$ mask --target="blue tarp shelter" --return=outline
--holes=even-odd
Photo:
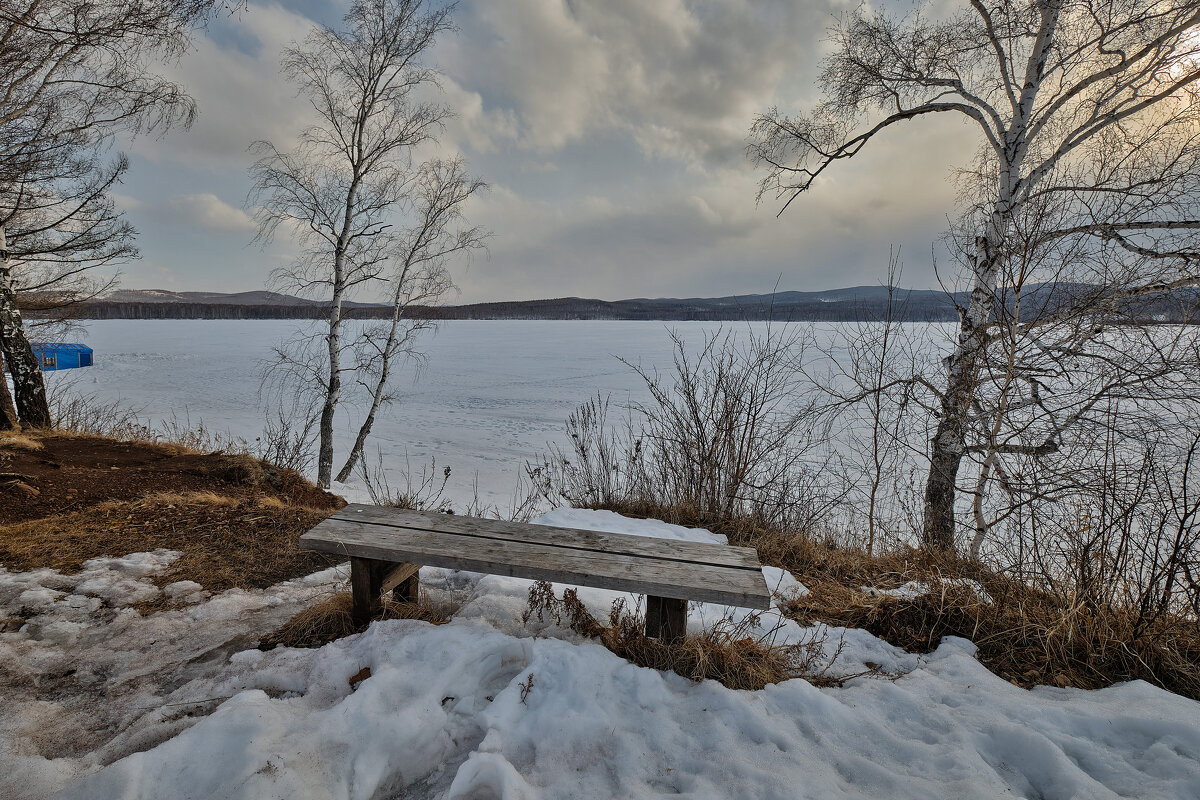
[[[93,366],[93,350],[85,345],[76,343],[32,343],[31,347],[43,371],[52,371]]]

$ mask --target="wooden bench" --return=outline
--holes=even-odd
[[[355,619],[362,622],[379,613],[382,594],[391,590],[396,600],[416,602],[419,583],[418,570],[423,565],[643,594],[647,596],[646,635],[671,641],[686,634],[686,601],[693,600],[756,609],[768,609],[771,598],[754,549],[503,521],[351,504],[300,537],[300,547],[350,557]]]

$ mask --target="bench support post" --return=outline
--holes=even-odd
[[[400,564],[383,587],[384,592],[391,588],[393,598],[396,602],[417,603],[419,598],[419,566],[412,564]],[[392,580],[396,581],[392,587],[388,585]]]
[[[393,591],[393,598],[400,602],[417,602],[419,587],[419,565],[404,563],[395,563],[376,559],[351,557],[351,586],[353,601],[353,618],[356,624],[364,624],[380,614],[382,607],[381,595],[388,590]]]
[[[686,633],[686,617],[687,601],[648,595],[647,599],[646,622],[645,632],[647,637],[660,639],[666,644],[683,638]]]

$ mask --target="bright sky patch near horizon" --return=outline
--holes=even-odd
[[[463,302],[578,296],[603,298],[718,296],[788,290],[818,290],[884,282],[890,249],[901,247],[905,286],[935,288],[934,244],[955,204],[950,168],[969,161],[976,145],[972,130],[953,120],[921,121],[894,131],[827,176],[779,217],[780,201],[755,202],[760,173],[745,156],[748,131],[756,115],[775,105],[790,112],[809,106],[819,96],[816,82],[826,31],[851,0],[770,0],[753,4],[724,0],[461,0],[454,17],[460,31],[439,41],[428,62],[443,73],[444,100],[458,112],[439,145],[444,155],[459,152],[491,189],[468,206],[469,221],[493,231],[488,254],[451,267]],[[215,21],[180,62],[165,69],[197,99],[201,115],[193,128],[126,144],[133,164],[118,200],[138,230],[143,259],[122,266],[122,287],[235,292],[264,288],[271,269],[291,259],[291,247],[282,231],[269,247],[250,244],[255,231],[246,206],[250,142],[263,138],[287,147],[310,118],[306,104],[279,73],[279,54],[316,24],[340,25],[343,0],[251,2],[244,11]]]

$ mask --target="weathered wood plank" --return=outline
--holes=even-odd
[[[435,531],[419,530],[329,518],[300,538],[301,547],[353,557],[417,563],[425,565],[640,593],[685,600],[690,599],[759,609],[769,608],[770,596],[760,571],[650,557],[591,551]]]
[[[391,564],[392,569],[382,580],[380,589],[381,593],[386,593],[398,587],[407,581],[419,572],[420,566],[416,564],[408,563]]]
[[[358,522],[370,522],[393,527],[418,529],[553,546],[652,557],[757,570],[762,569],[754,549],[711,543],[656,539],[634,535],[518,523],[438,513],[395,509],[356,504],[341,509],[331,519]]]

